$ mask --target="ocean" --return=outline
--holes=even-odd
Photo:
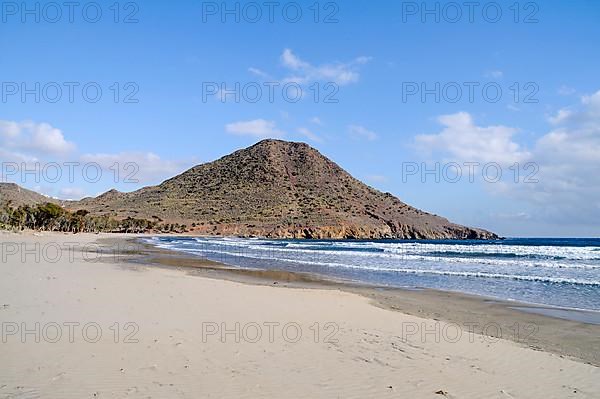
[[[289,240],[224,238],[154,237],[147,240],[156,246],[186,253],[242,268],[261,269],[272,269],[313,274],[322,277],[390,287],[413,288],[432,288],[486,296],[499,299],[570,308],[600,311],[600,239],[546,238],[511,238],[493,241],[415,240]]]

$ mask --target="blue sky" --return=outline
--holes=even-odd
[[[471,10],[461,2],[326,2],[277,2],[272,15],[264,2],[119,2],[84,2],[70,11],[62,2],[24,2],[3,2],[0,26],[2,89],[0,106],[0,156],[3,178],[63,199],[94,195],[115,187],[126,192],[164,180],[197,163],[210,161],[269,136],[309,143],[363,181],[410,204],[460,223],[483,227],[508,236],[598,236],[600,232],[600,55],[600,5],[597,1],[483,2]],[[52,179],[54,162],[61,167],[62,179]],[[234,92],[239,84],[239,101],[215,86]],[[39,172],[23,176],[23,168],[40,168]],[[95,180],[96,164],[103,168],[100,180]],[[256,88],[260,88],[263,96],[255,102]],[[455,181],[457,164],[463,176]],[[72,161],[73,179],[66,178]],[[93,103],[97,87],[103,94]],[[496,170],[502,170],[502,178],[494,179]],[[257,8],[263,14],[253,23]],[[292,103],[300,88],[302,96]],[[233,12],[224,14],[223,4]]]

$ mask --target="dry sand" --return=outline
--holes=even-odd
[[[600,368],[585,362],[530,348],[514,342],[474,334],[451,323],[410,315],[373,305],[371,298],[335,289],[294,288],[249,284],[194,275],[181,270],[135,265],[118,256],[93,254],[93,245],[80,252],[82,246],[96,242],[98,235],[0,234],[2,246],[0,273],[0,319],[3,333],[0,343],[0,398],[167,398],[186,397],[363,398],[367,397],[420,398],[599,398]],[[63,249],[57,256],[57,242]],[[101,256],[101,262],[88,261]],[[587,347],[592,351],[597,340]]]

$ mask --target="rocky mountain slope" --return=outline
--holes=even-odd
[[[25,189],[14,183],[0,183],[0,207],[5,206],[8,202],[13,207],[25,206],[26,205],[32,206],[37,204],[49,202],[59,204],[58,200],[46,196],[30,190]]]
[[[210,163],[199,165],[156,186],[146,187],[131,193],[123,193],[113,190],[95,198],[88,198],[65,205],[72,211],[84,209],[95,215],[103,215],[120,218],[138,218],[161,222],[185,224],[188,230],[200,234],[253,236],[280,238],[350,238],[483,239],[496,238],[495,234],[479,229],[454,224],[441,217],[421,211],[406,204],[390,194],[377,191],[354,178],[336,164],[307,144],[273,140],[265,140]]]

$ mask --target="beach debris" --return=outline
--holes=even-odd
[[[448,392],[443,390],[439,390],[434,393],[440,395],[444,396],[447,396],[448,394]]]

